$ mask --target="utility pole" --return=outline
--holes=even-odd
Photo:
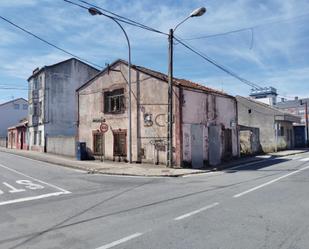
[[[167,138],[167,166],[172,168],[173,164],[173,33],[173,29],[170,29],[169,32],[168,40],[169,44],[168,63],[168,119]]]
[[[170,29],[169,31],[168,40],[169,44],[168,59],[168,118],[167,123],[168,121],[167,136],[167,159],[166,163],[168,167],[173,167],[173,45],[174,33],[178,27],[191,17],[197,17],[201,16],[206,12],[206,8],[204,7],[200,7],[192,12],[192,13],[179,23],[176,25],[174,29]]]
[[[308,109],[307,100],[305,103],[305,115],[306,129],[306,147],[308,147]]]
[[[307,101],[303,102],[303,100],[300,100],[300,105],[305,105],[305,114],[304,112],[305,118],[305,124],[306,132],[305,130],[306,135],[305,140],[305,145],[307,148],[309,144],[308,141],[309,143],[308,139],[309,141],[308,136],[309,136],[308,131],[308,106]]]

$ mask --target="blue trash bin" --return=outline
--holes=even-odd
[[[76,159],[79,160],[87,160],[87,156],[86,143],[84,142],[77,142],[76,149]]]

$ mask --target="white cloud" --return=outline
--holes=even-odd
[[[12,61],[7,61],[6,63],[2,62],[0,64],[2,65],[0,69],[1,69],[2,73],[0,74],[4,75],[5,74],[12,77],[13,76],[17,78],[26,80],[32,73],[33,70],[38,67],[42,67],[46,65],[50,65],[69,58],[66,56],[56,53],[49,53],[51,54],[38,55],[31,57],[23,57],[17,58]]]
[[[305,69],[309,66],[307,60],[309,53],[307,46],[309,33],[305,17],[290,21],[259,26],[254,29],[254,46],[250,50],[251,32],[245,32],[203,40],[189,41],[195,46],[217,61],[251,81],[265,82],[265,86],[281,82],[277,87],[284,90],[297,93],[297,88],[293,89],[288,83],[288,79],[300,85],[306,80],[294,74],[308,73]],[[308,1],[304,0],[281,0],[259,1],[238,0],[206,1],[202,0],[182,1],[163,1],[145,0],[125,1],[121,0],[109,1],[98,1],[93,2],[112,11],[166,32],[173,27],[195,8],[204,5],[208,10],[204,16],[190,19],[177,30],[176,35],[187,38],[224,32],[231,30],[263,24],[291,18],[309,12]],[[61,1],[44,1],[44,5],[40,4],[23,15],[16,14],[13,10],[18,8],[19,4],[31,5],[38,3],[38,0],[0,0],[1,12],[8,7],[8,15],[39,35],[59,46],[99,64],[103,64],[119,57],[127,58],[127,50],[125,38],[117,25],[103,16],[91,16],[84,10]],[[7,37],[2,36],[5,31],[0,30],[0,44],[9,44],[13,46],[5,52],[13,54],[5,56],[1,53],[0,62],[7,70],[6,74],[26,78],[35,67],[53,63],[67,57],[61,54],[52,55],[47,45],[45,51],[42,47],[37,51],[35,47],[36,41],[32,39],[28,42],[29,50],[34,52],[29,60],[29,53],[21,53],[20,58],[16,58],[16,49],[14,45],[14,33],[8,33]],[[178,75],[184,74],[188,78],[199,81],[206,82],[217,88],[223,85],[223,89],[235,93],[248,93],[250,88],[210,66],[202,60],[198,61],[207,65],[206,70],[196,63],[197,56],[177,44],[174,51],[177,57],[181,58],[181,63],[174,61],[179,66]],[[132,45],[133,60],[165,72],[167,59],[167,37],[159,35],[124,24]],[[294,77],[284,74],[284,72],[291,72]]]

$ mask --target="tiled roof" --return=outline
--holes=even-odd
[[[174,76],[173,83],[174,84],[178,86],[180,85],[181,86],[193,89],[199,90],[226,96],[231,97],[233,97],[227,94],[222,91],[216,90],[197,83],[193,82],[189,80],[176,78]],[[135,68],[140,71],[153,76],[167,82],[168,80],[168,75],[165,74],[154,70],[139,66],[132,65],[132,68]],[[122,61],[126,64],[128,63],[126,61]]]
[[[8,130],[14,129],[20,127],[26,127],[28,125],[28,121],[25,117],[25,119],[21,120],[22,121],[17,124],[13,126],[9,127],[8,126]]]
[[[187,88],[194,89],[207,92],[212,93],[231,98],[235,98],[234,97],[225,93],[221,91],[210,88],[194,82],[184,79],[179,79],[174,77],[173,84],[177,86],[182,86]],[[168,82],[168,75],[165,74],[157,71],[140,66],[135,65],[131,65],[132,69],[139,71],[148,75],[166,82]],[[77,92],[85,87],[105,72],[106,72],[111,68],[115,66],[120,63],[127,65],[128,65],[128,62],[124,60],[120,59],[119,59],[115,61],[114,62],[92,78],[83,85],[76,90]]]

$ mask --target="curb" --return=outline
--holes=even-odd
[[[248,166],[252,164],[262,162],[276,158],[279,158],[309,152],[309,150],[294,152],[289,153],[285,155],[275,155],[265,154],[271,156],[268,158],[252,158],[246,162],[237,162],[226,165],[219,166],[208,169],[203,170],[202,172],[198,172],[167,174],[156,175],[150,174],[139,174],[125,173],[105,172],[99,169],[95,169],[87,168],[80,166],[74,165],[67,163],[54,161],[47,159],[41,158],[37,158],[34,156],[29,155],[12,151],[8,149],[2,150],[0,147],[0,152],[2,152],[15,155],[33,160],[65,167],[68,168],[81,170],[86,172],[89,174],[99,174],[115,176],[126,176],[149,177],[175,177],[173,178],[180,177],[202,174],[213,172],[217,172],[235,168]]]
[[[34,156],[24,154],[13,151],[9,151],[3,150],[0,149],[0,152],[6,153],[14,155],[37,161],[56,165],[61,166],[68,168],[81,170],[84,171],[89,174],[101,174],[106,175],[125,176],[129,176],[150,177],[172,177],[176,178],[177,177],[181,177],[186,175],[201,174],[209,172],[210,171],[200,172],[193,172],[189,173],[171,174],[158,175],[146,174],[141,174],[121,173],[105,172],[99,169],[95,169],[87,168],[70,164],[58,162],[56,161],[48,160],[41,158],[37,158]]]

